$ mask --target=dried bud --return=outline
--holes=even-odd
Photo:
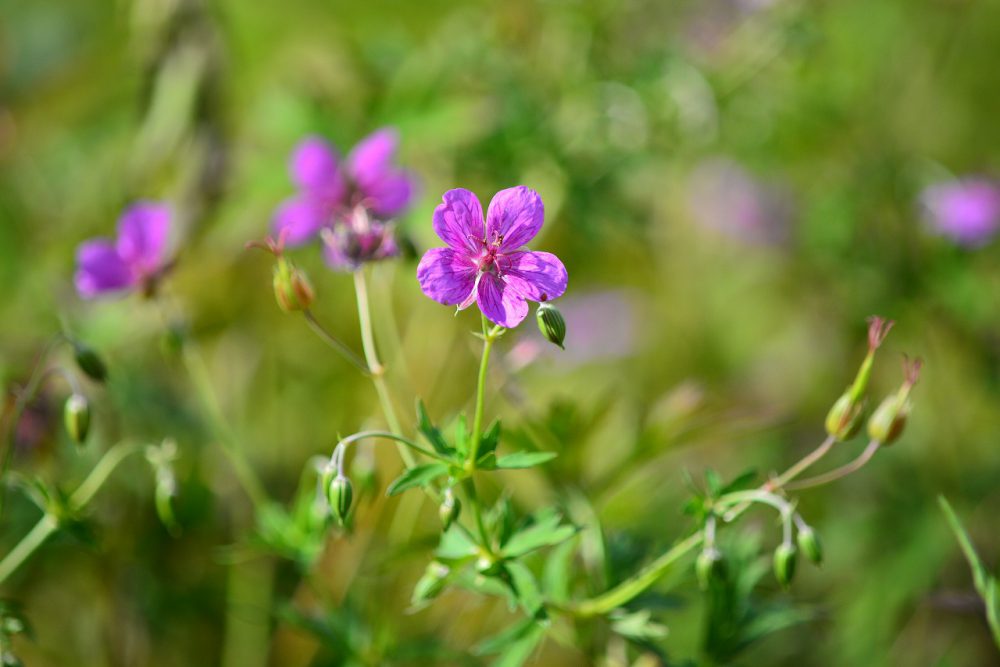
[[[451,571],[449,567],[439,561],[431,561],[428,565],[424,574],[414,587],[411,602],[414,606],[420,605],[430,601],[437,597],[443,590],[447,582],[447,578]]]
[[[782,586],[787,588],[794,577],[797,557],[797,549],[792,543],[783,543],[777,547],[774,553],[773,565],[776,578]]]
[[[862,416],[864,409],[864,401],[854,401],[852,392],[849,388],[834,404],[826,417],[825,426],[827,433],[839,441],[848,440],[855,436],[862,424]]]
[[[330,483],[328,487],[328,498],[332,512],[337,519],[343,524],[346,520],[352,503],[353,495],[353,490],[350,480],[345,476],[338,474]]]
[[[305,273],[284,256],[278,256],[274,269],[273,284],[276,299],[280,308],[288,313],[308,309],[314,299],[314,291]]]
[[[724,561],[720,552],[713,547],[704,550],[700,553],[696,560],[695,566],[696,574],[699,585],[702,590],[707,590],[710,583],[714,578],[724,576]]]
[[[85,442],[89,431],[91,414],[89,403],[83,395],[74,392],[67,400],[64,407],[64,420],[66,429],[70,437],[76,444],[81,445]]]
[[[545,338],[552,343],[564,349],[564,341],[566,334],[566,325],[563,317],[559,310],[550,303],[546,302],[541,302],[536,313],[536,319],[539,329]]]
[[[459,516],[461,509],[461,503],[450,487],[445,491],[443,499],[439,507],[439,516],[443,527],[442,529],[446,531]]]
[[[77,365],[81,371],[93,380],[99,382],[104,382],[107,377],[107,367],[94,349],[78,341],[73,341],[74,353],[74,357]]]
[[[797,542],[799,548],[811,562],[817,565],[822,564],[823,556],[822,545],[818,536],[810,526],[805,526],[797,532]]]
[[[873,414],[868,423],[868,432],[871,439],[885,445],[889,445],[899,438],[905,427],[911,406],[909,399],[910,392],[917,381],[922,364],[920,359],[909,359],[904,357],[904,382],[896,394],[886,397]]]

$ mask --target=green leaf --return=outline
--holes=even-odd
[[[468,451],[468,440],[467,421],[464,412],[456,418],[454,429],[454,437],[455,449],[462,454],[464,458]]]
[[[742,473],[722,488],[719,495],[723,495],[737,491],[748,490],[756,485],[758,475],[756,470],[751,469]]]
[[[709,497],[717,497],[720,495],[722,488],[721,480],[718,474],[712,469],[706,469],[704,475]]]
[[[666,637],[668,633],[668,627],[652,620],[651,613],[647,608],[639,611],[631,613],[620,610],[611,616],[612,626],[613,631],[625,637],[642,642],[647,642]]]
[[[478,459],[476,467],[481,470],[494,470],[497,466],[497,459],[495,453],[491,451],[483,455]]]
[[[501,431],[501,423],[499,419],[495,419],[480,437],[479,452],[481,456],[495,451],[499,442]]]
[[[459,529],[457,525],[452,525],[442,536],[438,547],[435,553],[440,558],[450,560],[458,560],[467,559],[476,556],[479,552],[479,548],[477,544],[471,540],[465,532]]]
[[[502,554],[508,558],[515,558],[543,547],[556,545],[573,536],[578,531],[575,526],[561,523],[562,517],[553,510],[544,510],[536,515],[534,523],[516,533],[503,545]]]
[[[433,425],[428,415],[422,400],[418,400],[417,405],[417,427],[420,432],[434,449],[437,453],[448,455],[453,451],[449,446],[438,428]]]
[[[533,617],[543,608],[543,598],[536,580],[532,572],[523,564],[517,561],[508,561],[505,566],[511,578],[519,602],[529,616]]]
[[[449,467],[446,463],[436,462],[434,463],[422,464],[406,470],[395,480],[391,483],[387,490],[387,495],[392,497],[412,488],[426,486],[436,478],[448,473]]]
[[[573,559],[578,541],[568,540],[556,546],[549,554],[545,563],[542,582],[546,596],[556,601],[563,601],[569,598]]]
[[[532,452],[522,451],[498,458],[496,462],[496,467],[500,469],[524,469],[529,468],[543,464],[555,458],[557,454],[553,452]]]
[[[473,653],[477,655],[501,654],[500,658],[493,663],[494,667],[519,667],[528,659],[540,641],[544,636],[547,629],[547,622],[541,619],[527,618],[512,625],[497,635],[482,642],[473,648]]]

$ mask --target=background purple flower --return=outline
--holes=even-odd
[[[76,290],[84,298],[93,298],[107,293],[129,289],[139,286],[146,290],[164,269],[171,214],[168,205],[152,202],[139,202],[127,207],[118,220],[118,239],[96,238],[81,243],[76,254],[77,268],[75,279]]]
[[[691,174],[689,184],[689,207],[693,218],[701,228],[712,229],[744,243],[765,245],[778,243],[785,239],[790,211],[789,201],[777,191],[759,182],[738,163],[724,158],[713,158],[700,163]]]
[[[544,205],[536,192],[524,186],[499,191],[490,203],[485,221],[479,201],[472,192],[462,189],[451,190],[442,195],[443,202],[435,209],[433,223],[435,232],[449,247],[430,249],[422,258],[417,271],[418,282],[427,296],[445,305],[456,305],[462,310],[477,301],[481,311],[495,324],[508,328],[516,327],[528,314],[527,300],[546,301],[557,298],[565,292],[568,280],[566,269],[558,258],[550,253],[529,251],[521,247],[537,235],[544,221]]]
[[[345,164],[341,164],[335,149],[321,137],[311,136],[300,142],[293,152],[289,167],[292,180],[299,191],[279,206],[274,218],[273,229],[276,236],[284,235],[285,244],[292,246],[300,245],[314,239],[323,228],[332,228],[340,217],[346,216],[357,205],[365,206],[373,218],[385,220],[398,214],[409,205],[415,192],[414,179],[410,173],[395,166],[393,161],[398,144],[398,135],[393,129],[383,128],[363,139],[350,153]]]
[[[376,261],[399,255],[399,249],[392,228],[392,224],[372,219],[364,207],[358,206],[352,211],[351,215],[334,227],[323,232],[323,258],[330,268],[341,271],[354,271],[367,262]]]
[[[931,224],[935,230],[963,246],[974,247],[988,242],[1000,229],[1000,190],[994,182],[984,178],[969,178],[933,185],[924,191],[921,198]]]

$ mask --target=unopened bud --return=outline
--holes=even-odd
[[[821,565],[823,558],[823,554],[821,541],[815,531],[809,526],[805,526],[797,532],[797,542],[799,548],[811,562],[817,565]]]
[[[89,431],[91,414],[89,403],[83,395],[74,392],[67,400],[64,407],[64,420],[66,429],[70,437],[76,444],[81,445],[85,442]]]
[[[104,382],[107,377],[107,368],[103,361],[94,349],[78,341],[73,341],[75,362],[82,372],[92,379],[98,382]]]
[[[918,378],[922,363],[921,359],[914,359],[904,358],[904,382],[895,395],[890,396],[883,400],[868,422],[868,431],[870,438],[884,445],[892,444],[903,433],[911,407],[909,395]]]
[[[707,590],[711,581],[715,578],[724,575],[724,562],[721,554],[716,548],[709,548],[704,550],[698,555],[695,565],[696,574],[699,585],[702,590]]]
[[[442,592],[445,587],[447,582],[447,578],[451,571],[449,567],[439,561],[431,561],[428,565],[423,575],[414,588],[411,600],[412,605],[420,605],[434,599]]]
[[[863,422],[862,417],[864,406],[863,400],[855,400],[852,389],[848,389],[834,404],[826,416],[825,426],[827,433],[838,441],[845,441],[851,439],[859,430]]]
[[[343,524],[346,520],[352,503],[353,495],[353,489],[350,481],[346,476],[340,475],[336,475],[330,483],[328,487],[328,498],[332,512],[337,519]]]
[[[794,577],[797,557],[797,549],[792,543],[782,543],[777,548],[774,553],[773,565],[776,578],[783,587],[788,587]]]
[[[552,343],[564,349],[564,342],[566,334],[566,326],[565,321],[560,311],[550,303],[546,302],[541,302],[536,313],[536,319],[539,329],[545,338]]]
[[[309,308],[314,299],[314,292],[306,274],[285,257],[279,256],[274,267],[273,284],[276,299],[280,308],[287,312],[301,311]]]
[[[443,526],[442,530],[447,530],[458,517],[460,515],[461,507],[460,501],[454,494],[453,489],[449,488],[445,491],[443,499],[439,507],[439,516]]]

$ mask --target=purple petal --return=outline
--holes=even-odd
[[[488,208],[486,222],[486,234],[488,241],[493,242],[497,236],[502,236],[501,251],[506,252],[517,250],[536,236],[544,221],[544,205],[538,193],[524,186],[500,190],[493,198]]]
[[[290,171],[293,182],[301,189],[331,200],[339,200],[344,196],[346,189],[344,179],[339,166],[336,153],[332,146],[320,137],[312,136],[301,141],[294,150],[290,162]]]
[[[74,280],[77,291],[84,298],[93,298],[107,292],[115,291],[127,288],[135,284],[136,278],[117,252],[113,241],[109,239],[95,239],[82,243],[78,248],[76,256],[77,269]]]
[[[510,285],[503,282],[499,277],[492,273],[484,273],[479,280],[478,287],[477,301],[481,311],[491,322],[506,328],[514,328],[523,321],[528,312],[528,305],[523,296]]]
[[[923,202],[930,216],[931,222],[938,232],[949,237],[959,244],[971,247],[982,245],[1000,230],[1000,190],[990,181],[979,178],[969,178],[963,180],[941,183],[926,189],[923,195]]]
[[[560,297],[565,292],[568,281],[568,274],[562,262],[553,254],[545,252],[524,251],[503,255],[498,264],[503,268],[503,281],[513,288],[525,298],[534,301],[549,301]]]
[[[392,169],[392,159],[398,146],[398,136],[394,129],[384,128],[374,132],[363,139],[354,147],[348,158],[348,170],[353,180],[363,189],[367,186],[381,181]]]
[[[470,254],[478,254],[482,247],[485,235],[482,208],[475,194],[465,189],[454,189],[446,192],[442,197],[443,203],[437,206],[433,215],[433,227],[438,236],[453,249]]]
[[[402,170],[394,170],[386,173],[381,179],[359,187],[366,203],[376,217],[385,218],[391,218],[405,209],[412,199],[415,189],[413,177],[407,172]]]
[[[425,253],[417,268],[417,277],[423,292],[430,298],[444,305],[456,305],[464,301],[472,292],[475,286],[477,268],[465,255],[450,248],[434,248]]]
[[[284,243],[289,246],[297,246],[312,240],[331,219],[332,209],[328,204],[307,196],[300,196],[285,200],[276,211],[272,225],[274,235],[279,238],[284,232]]]
[[[168,205],[152,202],[139,202],[127,207],[119,219],[118,228],[117,252],[121,259],[136,272],[147,276],[155,273],[163,266],[171,218],[171,213]]]

